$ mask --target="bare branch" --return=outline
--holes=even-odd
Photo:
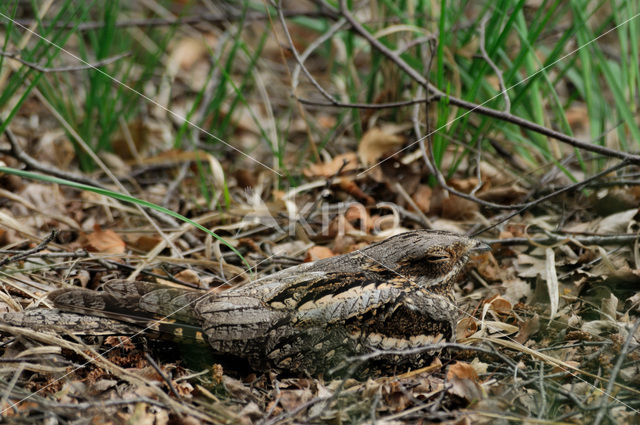
[[[10,52],[0,51],[0,55],[15,60],[28,67],[44,73],[66,72],[86,70],[87,69],[94,69],[98,67],[113,63],[123,58],[131,55],[131,53],[123,53],[97,62],[93,64],[74,65],[62,67],[52,68],[44,67],[36,63],[30,62],[23,59],[15,52]]]
[[[492,69],[494,73],[498,79],[499,83],[499,87],[505,103],[504,108],[504,112],[509,113],[511,107],[510,100],[504,80],[502,72],[493,61],[489,56],[486,50],[485,44],[486,32],[486,24],[488,20],[490,15],[486,14],[482,19],[480,23],[479,30],[479,48],[481,52],[482,57]]]
[[[433,100],[445,100],[452,105],[467,109],[467,113],[474,112],[515,124],[521,127],[555,139],[569,145],[586,151],[598,153],[609,157],[618,158],[633,164],[640,164],[640,155],[619,151],[602,146],[586,143],[578,139],[540,125],[509,113],[490,108],[452,96],[442,91],[428,82],[424,77],[380,41],[376,39],[349,13],[345,0],[340,0],[341,13],[352,26],[355,31],[369,42],[373,47],[379,51],[417,82],[425,87],[433,96]]]

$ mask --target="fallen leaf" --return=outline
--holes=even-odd
[[[356,227],[359,227],[361,231],[365,232],[369,232],[374,228],[375,224],[372,218],[368,213],[366,209],[360,203],[355,203],[350,205],[345,213],[345,219],[349,222]]]
[[[535,334],[539,331],[540,327],[540,322],[538,314],[536,313],[522,324],[518,333],[514,338],[518,343],[525,344],[529,339],[529,337]]]
[[[493,311],[499,314],[509,314],[512,310],[512,306],[510,302],[504,298],[498,295],[487,301]]]
[[[449,367],[447,373],[447,380],[450,385],[446,392],[456,395],[469,401],[478,400],[482,399],[482,390],[478,383],[478,374],[472,365],[459,361]]]
[[[373,205],[376,203],[375,199],[364,192],[360,188],[353,180],[346,178],[340,178],[338,182],[340,189],[347,193],[351,195],[355,198],[362,201],[367,205]]]
[[[478,178],[474,177],[463,179],[457,179],[453,178],[448,181],[449,185],[457,190],[465,193],[469,193],[476,187],[478,183]]]
[[[374,164],[384,157],[387,154],[393,154],[404,144],[404,138],[398,135],[385,132],[378,128],[372,128],[363,135],[358,145],[358,156],[363,164],[368,165]]]
[[[616,314],[618,303],[618,299],[612,292],[609,297],[601,299],[600,320],[610,320],[615,321],[617,316]]]
[[[607,234],[626,233],[629,225],[632,220],[638,212],[638,208],[633,208],[625,211],[610,215],[602,219],[597,225],[594,232],[598,234]]]
[[[476,333],[478,329],[477,321],[472,317],[465,317],[458,322],[456,326],[456,333],[457,339],[463,339],[468,337]]]
[[[479,209],[478,204],[469,200],[460,197],[455,195],[451,195],[442,199],[442,217],[457,220],[469,219],[475,217],[476,213]]]
[[[514,277],[514,278],[503,281],[502,287],[507,288],[502,296],[512,304],[516,304],[519,302],[525,302],[531,297],[533,292],[529,283],[522,279]]]
[[[169,66],[174,67],[177,69],[188,70],[199,60],[208,54],[208,49],[201,37],[184,37],[178,41],[172,49],[168,60]]]
[[[179,281],[190,283],[201,287],[201,283],[200,278],[197,273],[190,269],[185,269],[175,274],[175,278],[181,280]]]
[[[97,224],[94,228],[94,232],[87,235],[87,246],[84,247],[90,251],[111,254],[121,254],[125,252],[125,242],[113,231],[109,229],[103,231]]]
[[[429,212],[431,206],[431,202],[432,190],[429,186],[420,184],[412,196],[412,198],[421,211],[425,213]]]
[[[321,259],[328,258],[335,256],[332,250],[326,247],[322,246],[313,246],[308,250],[305,258],[305,262],[309,262],[316,261]]]
[[[556,269],[555,255],[552,248],[545,248],[546,262],[545,261],[546,279],[551,308],[549,319],[550,323],[557,313],[559,301],[559,287]]]
[[[152,250],[156,245],[162,241],[162,237],[151,235],[143,235],[133,240],[129,240],[129,244],[130,246],[139,250],[143,252],[148,252]]]
[[[450,366],[449,367],[447,373],[447,379],[457,378],[462,379],[470,379],[476,382],[478,381],[478,376],[475,370],[471,364],[459,361]]]
[[[478,193],[478,198],[490,202],[505,204],[510,204],[516,202],[528,193],[525,189],[516,184],[512,184],[506,187],[494,187]]]
[[[331,161],[327,162],[312,164],[307,168],[303,170],[303,174],[308,178],[317,177],[324,177],[326,178],[335,176],[341,169],[341,173],[356,170],[358,165],[357,162],[357,157],[355,153],[351,152],[347,152],[347,153],[335,156]],[[346,162],[346,165],[342,165]]]

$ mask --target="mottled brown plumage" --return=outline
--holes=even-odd
[[[154,283],[117,281],[105,283],[103,292],[69,288],[55,291],[49,296],[59,309],[92,314],[98,311],[107,316],[143,326],[150,319],[168,316],[186,325],[187,332],[195,332],[201,327],[208,342],[216,353],[244,357],[255,369],[272,368],[298,373],[323,373],[343,367],[345,358],[370,352],[375,349],[402,349],[452,339],[458,314],[452,290],[452,284],[466,262],[471,251],[486,248],[484,244],[466,237],[445,232],[420,230],[400,234],[356,252],[290,268],[250,283],[215,294],[204,294],[199,291],[160,287]],[[419,365],[425,358],[421,356],[407,356],[397,361]]]

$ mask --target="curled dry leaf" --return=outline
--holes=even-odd
[[[365,208],[360,204],[351,204],[345,213],[345,219],[353,225],[358,227],[365,232],[369,232],[373,229],[375,225],[374,221]]]
[[[456,335],[458,340],[466,338],[476,333],[478,329],[478,325],[476,320],[472,317],[465,317],[459,321],[456,326]]]
[[[556,271],[555,255],[552,248],[545,248],[546,261],[545,266],[547,287],[550,301],[551,309],[549,321],[551,322],[557,313],[559,301],[559,286]]]
[[[600,319],[603,320],[610,320],[615,321],[617,316],[616,313],[618,305],[618,298],[612,293],[607,297],[606,297],[601,300]]]
[[[364,134],[358,145],[358,156],[363,164],[368,165],[373,165],[381,159],[387,154],[391,154],[398,150],[404,143],[404,138],[398,135],[389,133],[377,128],[372,128]]]
[[[342,173],[355,170],[357,169],[357,158],[356,154],[352,152],[347,152],[349,153],[342,154],[335,157],[329,162],[327,162],[312,164],[307,168],[303,170],[303,174],[308,178],[319,177],[323,177],[327,178],[335,176],[342,167]],[[342,166],[346,160],[346,165]]]
[[[512,306],[510,302],[504,298],[498,295],[489,300],[485,302],[491,306],[491,309],[498,314],[509,314],[512,310]]]

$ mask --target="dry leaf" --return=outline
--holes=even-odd
[[[375,224],[374,221],[363,206],[360,204],[351,204],[345,213],[345,219],[355,226],[360,228],[364,232],[369,232],[373,229]]]
[[[425,213],[428,213],[430,209],[431,203],[432,190],[429,186],[420,184],[412,196],[412,198],[421,211]]]
[[[551,322],[557,313],[559,301],[559,286],[556,271],[555,255],[552,248],[545,248],[546,261],[545,264],[547,286],[551,307],[549,322]]]
[[[184,269],[176,274],[175,278],[180,280],[180,281],[193,284],[199,286],[201,286],[201,284],[199,276],[192,270],[188,269]]]
[[[509,314],[512,310],[512,306],[510,302],[498,295],[491,299],[488,303],[491,307],[492,310],[499,314]]]
[[[338,184],[341,190],[349,194],[355,198],[362,201],[367,205],[374,205],[376,202],[374,198],[363,192],[357,184],[352,180],[348,178],[340,178]]]
[[[482,397],[482,392],[480,387],[478,384],[478,376],[476,371],[472,365],[459,361],[449,367],[447,373],[447,379],[451,385],[448,389],[447,392],[454,394],[469,401],[476,400],[480,400]]]
[[[539,331],[540,327],[540,321],[537,313],[530,318],[522,324],[518,333],[514,338],[518,342],[524,345],[526,341],[528,341],[529,337],[535,334]]]
[[[280,404],[284,409],[286,411],[292,411],[301,405],[305,403],[311,399],[313,395],[309,388],[303,388],[305,389],[287,390],[282,390],[279,395],[278,399]]]
[[[505,292],[502,296],[512,304],[516,304],[519,302],[524,302],[532,296],[533,292],[529,283],[521,279],[513,277],[512,279],[504,280],[502,286],[506,288]]]
[[[600,234],[607,234],[626,233],[630,223],[638,212],[638,208],[633,208],[625,211],[610,215],[602,219],[597,225],[594,232]]]
[[[458,340],[466,338],[476,333],[478,329],[477,321],[472,317],[465,317],[458,322],[456,326],[456,335]]]
[[[313,246],[308,250],[305,258],[305,262],[309,262],[316,261],[321,259],[328,258],[335,256],[332,250],[326,247],[322,246]]]
[[[177,42],[173,47],[168,60],[169,66],[174,67],[177,69],[188,70],[199,60],[207,56],[208,54],[208,50],[206,45],[203,41],[201,37],[184,37]]]
[[[442,217],[457,220],[469,219],[475,217],[476,213],[479,209],[478,204],[469,200],[460,197],[455,195],[451,195],[442,200]]]
[[[603,298],[601,301],[600,320],[610,320],[615,321],[617,316],[616,312],[618,304],[618,299],[615,295],[611,293],[608,298]]]
[[[465,193],[469,193],[476,187],[478,183],[478,178],[474,177],[463,179],[457,179],[453,178],[448,181],[449,185],[458,190]]]
[[[139,237],[132,240],[127,239],[130,246],[139,250],[143,252],[148,252],[155,248],[157,244],[161,242],[162,238],[158,236],[152,235],[143,235]]]
[[[478,381],[478,376],[473,366],[465,362],[457,361],[454,365],[449,366],[447,374],[447,379],[457,378],[462,379],[470,379],[476,382]]]
[[[388,133],[378,128],[372,128],[364,134],[358,145],[358,156],[363,164],[367,165],[371,165],[376,163],[386,155],[394,153],[401,148],[404,142],[404,138],[397,135]]]
[[[546,278],[546,264],[545,260],[525,254],[518,254],[517,258],[517,262],[514,264],[519,276],[525,278],[534,278],[538,276],[542,278]]]
[[[335,157],[329,162],[312,164],[307,168],[303,170],[303,174],[308,178],[317,177],[324,177],[326,178],[335,176],[342,167],[342,173],[355,170],[357,169],[357,158],[356,154],[352,152],[347,152],[349,153],[342,154]],[[346,165],[342,166],[346,160]]]
[[[98,252],[110,254],[121,254],[125,252],[125,242],[113,231],[109,229],[103,231],[97,224],[94,228],[94,232],[87,235],[87,239],[88,245],[84,247],[94,252]]]
[[[489,366],[490,365],[481,361],[477,357],[472,360],[471,364],[470,364],[475,371],[478,375],[487,373]]]
[[[519,201],[523,196],[527,194],[526,190],[516,184],[512,184],[506,187],[496,187],[488,189],[479,193],[477,198],[490,202],[505,204],[513,203]]]

